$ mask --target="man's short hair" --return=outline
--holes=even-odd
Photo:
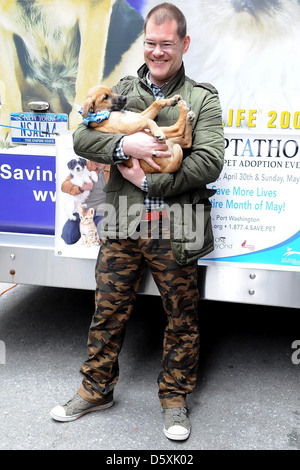
[[[148,22],[150,18],[156,24],[162,24],[166,22],[169,22],[175,19],[177,23],[177,33],[179,37],[183,40],[187,34],[187,30],[186,19],[182,12],[174,5],[170,3],[161,3],[150,10],[145,19],[144,26],[144,32],[146,32],[146,27]]]

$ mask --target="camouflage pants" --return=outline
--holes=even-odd
[[[163,408],[180,407],[185,405],[186,395],[192,392],[196,384],[196,373],[199,350],[199,340],[197,310],[198,299],[197,276],[197,263],[181,266],[174,260],[169,239],[129,239],[105,239],[100,250],[96,267],[96,279],[97,283],[95,303],[96,307],[89,331],[88,344],[88,360],[82,365],[81,372],[84,377],[79,393],[87,401],[94,402],[113,391],[119,376],[118,356],[122,346],[125,328],[133,308],[139,286],[148,265],[159,289],[167,317],[167,324],[164,332],[162,368],[158,378],[159,398]]]

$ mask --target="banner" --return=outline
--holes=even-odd
[[[300,237],[299,214],[300,186],[300,136],[293,134],[259,134],[243,131],[232,133],[226,131],[225,136],[225,144],[226,148],[224,168],[218,180],[208,187],[216,190],[216,194],[210,199],[212,206],[212,219],[215,244],[214,252],[199,260],[199,264],[221,263],[248,267],[252,266],[284,270],[300,270]]]
[[[285,270],[299,270],[299,191],[300,67],[296,47],[300,39],[300,0],[256,1],[249,2],[220,0],[210,1],[204,0],[172,0],[185,14],[191,42],[189,50],[184,56],[185,73],[197,82],[209,82],[218,90],[222,109],[226,143],[226,161],[220,178],[210,186],[216,189],[216,195],[211,199],[215,248],[213,253],[200,260],[199,264],[217,263]],[[111,87],[126,75],[134,75],[143,62],[143,21],[149,10],[161,2],[157,0],[67,1],[62,4],[40,0],[31,2],[31,9],[26,8],[26,2],[3,0],[0,4],[0,39],[5,46],[1,52],[0,71],[0,147],[6,147],[10,139],[11,114],[30,111],[29,102],[35,100],[50,102],[49,113],[68,115],[69,129],[74,129],[80,120],[73,104],[82,104],[90,87],[102,82]],[[21,226],[24,231],[46,233],[53,231],[53,215],[56,196],[56,253],[62,256],[96,257],[98,250],[97,241],[84,244],[79,240],[75,241],[80,231],[72,238],[71,221],[65,207],[74,195],[68,193],[70,173],[68,162],[75,158],[70,137],[63,133],[57,140],[57,195],[53,189],[53,181],[38,181],[34,172],[53,172],[41,151],[41,161],[34,157],[30,163],[15,156],[8,162],[8,155],[1,157],[1,181],[3,197],[21,185],[29,198],[22,211],[13,205],[13,196],[2,212],[1,227],[13,230]],[[101,168],[96,168],[97,182],[100,197],[99,204],[93,203],[100,218],[103,193],[100,183],[105,176]],[[17,179],[15,169],[23,172],[24,178]],[[32,195],[40,199],[37,204],[32,199]],[[100,30],[96,37],[90,31]],[[82,22],[82,12],[86,15]]]

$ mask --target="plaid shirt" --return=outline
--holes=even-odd
[[[160,197],[156,197],[150,198],[146,195],[144,201],[145,206],[147,210],[160,209],[164,207],[164,199]],[[150,73],[148,72],[146,78],[148,86],[151,88],[156,99],[164,98],[164,95],[160,87],[151,82],[149,77]],[[118,160],[122,159],[126,160],[130,157],[124,154],[122,146],[122,138],[115,148],[114,157]],[[148,192],[148,188],[147,177],[145,176],[142,182],[141,189],[146,193]]]

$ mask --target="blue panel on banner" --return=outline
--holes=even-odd
[[[49,156],[0,154],[0,231],[41,234],[54,234],[55,226],[55,201],[56,195],[55,172],[55,157]]]

